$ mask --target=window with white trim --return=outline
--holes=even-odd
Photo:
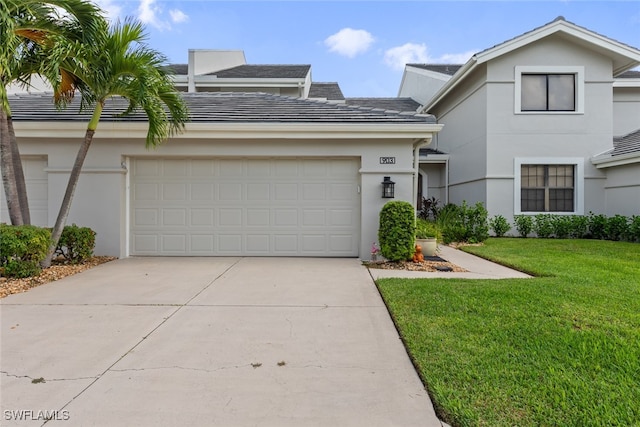
[[[521,167],[521,212],[573,212],[575,204],[575,178],[574,165],[543,165],[523,164]]]
[[[531,158],[523,157],[514,159],[514,214],[535,214],[540,213],[573,214],[582,215],[584,211],[584,158],[555,157],[539,157]]]
[[[521,79],[521,111],[575,111],[575,74],[522,74]]]
[[[556,66],[516,66],[515,71],[515,114],[572,114],[584,112],[584,67]]]

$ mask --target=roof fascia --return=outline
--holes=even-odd
[[[424,138],[440,131],[444,125],[432,123],[245,123],[191,123],[186,124],[184,133],[175,136],[174,138],[197,139],[213,139],[217,138],[232,139],[386,139],[411,139]],[[85,122],[20,122],[14,122],[16,134],[18,138],[45,138],[49,139],[53,137],[66,139],[75,138],[83,138],[87,128]],[[96,138],[145,139],[148,129],[148,122],[101,122],[96,132]]]
[[[219,78],[211,76],[195,76],[195,80],[196,86],[227,87],[253,87],[257,86],[266,87],[297,87],[306,82],[306,78]]]
[[[640,87],[640,78],[637,79],[633,78],[634,79],[626,78],[620,78],[614,80],[613,85],[614,88],[619,87]]]
[[[471,73],[478,66],[476,55],[475,55],[460,68],[431,99],[426,105],[419,110],[419,113],[428,113],[432,107],[436,105],[454,89],[456,88],[466,75]]]
[[[613,70],[613,75],[619,74],[632,68],[640,63],[640,51],[636,49],[585,29],[563,20],[557,20],[537,29],[476,54],[453,76],[421,111],[426,112],[438,103],[469,74],[479,65],[543,38],[556,33],[561,32],[593,44],[611,52],[629,59],[625,64]]]
[[[596,167],[598,169],[602,169],[612,167],[625,165],[637,163],[640,163],[640,152],[635,152],[622,155],[614,156],[609,155],[603,156],[597,156],[592,158],[591,161]]]

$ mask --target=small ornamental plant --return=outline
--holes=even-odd
[[[414,254],[415,232],[416,225],[415,218],[415,212],[413,207],[409,202],[403,201],[392,201],[385,204],[380,212],[379,219],[379,229],[378,234],[381,255],[388,260],[393,262],[411,260]]]

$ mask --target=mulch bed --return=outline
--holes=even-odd
[[[432,260],[426,260],[423,262],[418,263],[410,261],[391,262],[389,261],[367,262],[363,263],[370,268],[384,269],[403,270],[414,271],[437,272],[445,271],[460,272],[466,272],[468,271],[445,260],[440,261]]]
[[[15,278],[0,277],[0,299],[12,294],[28,291],[32,288],[87,270],[96,266],[116,259],[115,257],[101,256],[95,256],[81,264],[68,264],[61,261],[54,261],[51,267],[42,270],[40,275],[33,277],[19,279]]]

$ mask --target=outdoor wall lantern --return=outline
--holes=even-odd
[[[383,181],[382,182],[382,198],[394,198],[394,191],[395,182],[391,181],[390,177],[389,176],[385,176]]]

